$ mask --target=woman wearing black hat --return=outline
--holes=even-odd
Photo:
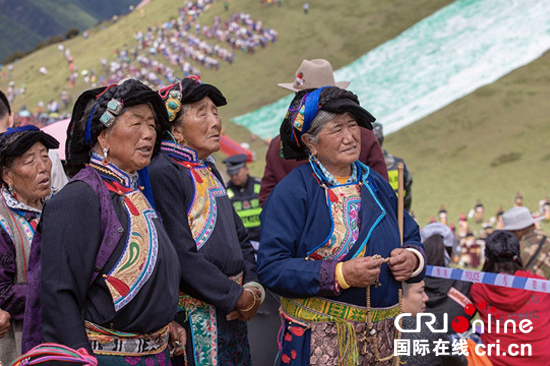
[[[216,107],[226,105],[226,99],[215,86],[200,83],[196,78],[186,78],[159,91],[167,107],[170,125],[162,137],[159,154],[153,159],[150,168],[151,182],[156,204],[168,232],[177,249],[180,262],[192,255],[194,263],[182,273],[180,309],[185,310],[188,321],[185,325],[190,328],[187,347],[190,365],[250,365],[250,355],[245,321],[254,316],[264,295],[264,291],[257,281],[253,249],[241,220],[235,212],[224,188],[223,181],[210,155],[220,149],[221,123]]]
[[[68,129],[66,148],[67,162],[76,176],[46,205],[41,223],[41,260],[40,297],[42,309],[42,333],[44,341],[61,344],[76,349],[83,348],[96,356],[100,365],[170,365],[168,345],[169,337],[175,337],[169,326],[176,313],[179,267],[174,248],[155,211],[147,175],[147,168],[154,150],[157,131],[167,118],[161,99],[148,87],[136,79],[128,79],[118,84],[86,91],[77,100]],[[185,342],[185,337],[180,334],[178,341]]]
[[[388,182],[377,173],[358,161],[360,150],[360,126],[371,129],[374,118],[361,106],[353,93],[337,87],[325,87],[296,97],[291,104],[281,129],[282,150],[286,158],[309,157],[309,162],[295,169],[274,188],[261,213],[262,230],[258,258],[258,274],[263,284],[282,296],[281,303],[283,325],[281,362],[286,365],[390,365],[393,361],[393,341],[396,336],[394,318],[400,311],[398,291],[403,281],[417,282],[421,280],[425,264],[418,226],[405,211],[404,217],[403,246],[401,246],[397,214],[397,198]]]
[[[11,325],[7,334],[0,342],[0,360],[2,364],[9,365],[21,352],[21,340],[23,319],[27,292],[27,270],[31,245],[37,223],[41,215],[45,198],[51,195],[51,170],[52,164],[48,156],[48,149],[58,148],[59,144],[53,137],[41,131],[37,128],[30,125],[9,130],[0,136],[0,165],[2,186],[0,191],[0,307],[11,315]]]

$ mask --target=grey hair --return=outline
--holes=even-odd
[[[183,126],[183,122],[185,115],[189,108],[189,104],[183,104],[182,102],[181,106],[181,110],[178,113],[178,115],[176,119],[174,120],[172,124],[168,130],[171,131],[173,127],[179,126]]]
[[[304,135],[310,144],[316,145],[319,140],[319,134],[327,124],[336,118],[337,114],[329,112],[322,110],[320,110],[316,115],[311,123],[311,125],[307,132]]]

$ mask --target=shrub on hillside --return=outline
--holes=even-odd
[[[79,29],[77,28],[72,28],[68,30],[66,34],[66,39],[70,39],[75,37],[78,36],[79,33]]]
[[[8,64],[13,62],[18,59],[23,58],[26,54],[27,56],[27,52],[21,51],[15,51],[5,59],[1,62],[4,64]]]

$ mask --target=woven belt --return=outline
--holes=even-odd
[[[323,322],[340,320],[344,320],[354,322],[366,322],[367,318],[367,308],[343,303],[317,297],[293,299],[281,297],[281,306],[284,312],[288,315],[299,320],[309,322]],[[399,315],[399,304],[396,305],[385,308],[371,308],[372,322],[376,322]]]
[[[93,352],[98,355],[127,356],[144,356],[156,354],[164,351],[168,345],[169,333],[169,327],[168,325],[156,332],[146,334],[121,332],[108,329],[87,321],[86,320],[85,325],[86,332],[92,348]]]

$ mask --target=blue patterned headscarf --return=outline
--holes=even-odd
[[[302,159],[307,158],[308,154],[306,149],[301,140],[302,135],[306,133],[310,128],[313,121],[319,110],[324,110],[336,114],[348,113],[352,115],[360,126],[372,130],[372,123],[376,120],[369,112],[360,106],[357,96],[350,91],[336,87],[324,87],[317,89],[312,89],[297,93],[290,105],[282,124],[280,130],[282,149],[282,154],[285,159]]]

